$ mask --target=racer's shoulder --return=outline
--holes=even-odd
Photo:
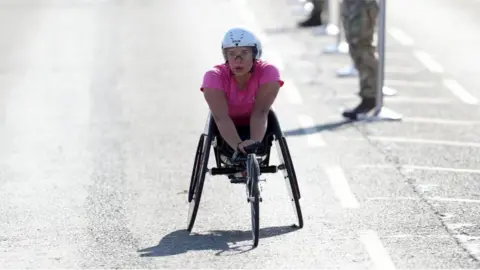
[[[204,88],[226,89],[225,88],[227,87],[229,80],[230,82],[229,74],[226,69],[226,68],[225,64],[219,64],[212,67],[205,71],[201,88],[202,92]]]
[[[257,60],[256,67],[255,65],[255,70],[260,77],[272,77],[272,76],[276,77],[280,77],[281,75],[280,69],[276,64],[263,60]]]
[[[281,77],[281,73],[279,67],[273,63],[263,60],[258,60],[255,67],[255,70],[260,78],[262,78]]]
[[[257,60],[256,64],[256,68],[257,67],[263,70],[266,69],[272,69],[279,70],[278,66],[272,63],[265,60]]]
[[[217,64],[210,68],[205,71],[205,75],[217,76],[224,77],[228,77],[229,74],[227,65],[225,64]]]

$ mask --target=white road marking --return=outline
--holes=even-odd
[[[260,40],[262,40],[263,45],[272,45],[269,41],[268,35],[262,30],[258,27],[259,23],[257,21],[253,12],[248,8],[248,3],[244,0],[236,0],[232,2],[236,5],[237,10],[242,18],[247,24],[249,29],[255,33]],[[284,78],[285,83],[280,92],[286,94],[286,98],[289,103],[293,104],[298,105],[303,103],[302,98],[295,84],[293,79]],[[281,56],[276,51],[272,46],[269,46],[268,50],[264,52],[263,58],[269,62],[275,65],[281,72],[285,70],[285,64]]]
[[[478,261],[480,258],[480,244],[478,241],[480,238],[477,236],[470,236],[463,234],[459,234],[454,236],[469,250],[470,254],[472,254]]]
[[[385,73],[392,73],[411,74],[416,74],[422,71],[423,68],[416,68],[401,66],[392,66],[388,65],[390,66],[385,66]]]
[[[468,199],[452,198],[434,197],[428,197],[425,199],[437,201],[455,202],[472,203],[480,203],[480,200]]]
[[[452,146],[469,147],[480,147],[480,143],[469,142],[449,141],[438,140],[418,139],[413,138],[395,137],[394,137],[372,136],[370,136],[369,139],[377,141],[395,142],[402,143],[407,143],[428,144],[435,144]]]
[[[358,234],[361,242],[363,243],[369,254],[371,259],[375,265],[375,269],[380,270],[395,270],[395,267],[388,253],[378,237],[377,233],[371,230],[364,231],[359,231]]]
[[[428,54],[424,52],[420,51],[415,51],[414,54],[417,59],[428,68],[431,72],[438,73],[443,73],[443,67],[437,62]]]
[[[464,103],[471,104],[476,104],[478,103],[478,99],[472,95],[459,84],[456,80],[450,79],[444,79],[443,83],[454,95],[461,99]]]
[[[470,223],[447,223],[445,224],[449,229],[453,230],[466,227],[473,227],[477,225]]]
[[[414,235],[412,234],[397,234],[395,235],[391,235],[383,236],[383,238],[389,238],[393,239],[398,238],[431,238],[438,239],[450,238],[453,237],[449,234],[441,235],[437,234],[433,234],[429,235],[423,234]]]
[[[420,88],[430,88],[434,87],[439,84],[434,82],[428,81],[419,81],[405,80],[385,79],[385,81],[384,85],[387,86],[402,86]],[[347,79],[342,79],[344,80],[339,80],[335,81],[335,84],[344,85],[354,85],[358,84],[358,81],[354,79],[351,80]]]
[[[388,33],[395,39],[403,45],[406,46],[410,46],[414,44],[413,39],[406,34],[406,33],[401,30],[397,28],[392,28],[388,30]]]
[[[302,104],[303,101],[298,89],[295,84],[292,80],[286,78],[285,81],[284,85],[280,88],[280,92],[285,94],[288,101],[288,102],[293,104],[298,105]]]
[[[257,27],[259,25],[256,19],[254,14],[248,7],[246,0],[236,0],[231,2],[235,5],[236,5],[236,10],[244,21],[245,21],[249,24],[248,27],[251,31],[253,31],[256,36],[264,42],[267,43],[268,39],[264,31],[261,31],[261,29]]]
[[[419,200],[419,198],[417,197],[410,197],[400,196],[396,196],[394,197],[371,197],[366,199],[367,203],[369,201],[386,200],[388,201],[389,199],[390,201],[397,200]]]
[[[389,79],[385,79],[385,85],[388,86],[394,86],[392,85],[399,86],[417,87],[422,88],[431,88],[437,84],[433,82],[423,81],[401,80]]]
[[[469,203],[480,203],[480,200],[470,199],[453,198],[435,197],[425,197],[425,199],[433,201],[443,201],[450,202]],[[367,201],[386,200],[419,200],[419,198],[417,197],[372,197],[365,200]]]
[[[423,194],[426,193],[431,192],[438,188],[440,186],[437,184],[417,184],[416,187],[419,193]]]
[[[451,100],[445,98],[427,97],[403,96],[399,96],[392,99],[389,99],[389,103],[415,103],[436,104],[447,104],[451,103]],[[356,96],[352,94],[349,95],[336,95],[335,94],[334,99],[358,99],[358,96]]]
[[[314,122],[312,118],[308,116],[304,115],[298,115],[298,120],[302,129],[303,129],[305,134],[307,134],[307,139],[310,146],[315,147],[322,147],[326,146],[326,144],[314,126]]]
[[[409,165],[404,165],[401,167],[407,170],[417,170],[436,171],[460,173],[467,173],[480,174],[480,170],[472,169],[451,168],[443,167],[425,166]]]
[[[403,117],[403,122],[411,122],[416,123],[414,122],[423,123],[441,124],[444,125],[465,125],[469,126],[474,125],[479,125],[480,121],[459,120],[453,120],[436,118],[432,118],[414,117],[405,117],[404,119]]]
[[[469,169],[455,168],[441,167],[429,166],[407,165],[401,165],[400,168],[406,170],[423,170],[427,171],[446,172],[461,173],[465,173],[480,174],[480,169]],[[364,165],[360,165],[356,167],[361,168],[367,168],[388,169],[395,169],[395,167],[391,165],[385,164],[381,164],[375,165],[366,164]]]
[[[453,236],[449,234],[425,234],[421,233],[423,234],[401,234],[383,235],[382,238],[385,239],[397,239],[401,238],[405,239],[408,238],[427,239],[427,238],[440,239],[450,238]],[[340,239],[351,240],[351,238],[347,236],[337,236],[339,237],[335,239]],[[464,269],[456,269],[459,270],[466,270]]]
[[[347,208],[359,208],[359,204],[354,195],[351,191],[348,183],[341,167],[339,166],[331,166],[324,169],[330,181],[332,187],[337,197],[340,201],[342,207]]]

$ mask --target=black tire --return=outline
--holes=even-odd
[[[260,228],[259,213],[260,209],[259,204],[259,200],[258,196],[254,196],[256,201],[252,202],[251,202],[252,222],[252,231],[253,243],[253,247],[257,247],[259,242],[259,232]]]
[[[282,136],[280,141],[280,145],[282,149],[282,154],[284,158],[284,162],[286,159],[286,163],[288,163],[288,166],[286,166],[289,177],[292,185],[292,189],[293,189],[296,195],[297,200],[301,199],[301,195],[295,170],[291,156],[288,145],[286,141],[286,138]]]
[[[198,179],[198,175],[200,163],[200,157],[202,153],[203,149],[204,139],[205,135],[201,133],[198,143],[196,152],[192,171],[190,184],[188,196],[188,202],[190,203],[193,197],[194,192],[196,184]]]
[[[202,150],[202,154],[199,159],[199,169],[197,173],[198,177],[195,182],[193,190],[192,199],[189,205],[188,219],[187,223],[188,223],[187,229],[190,233],[194,225],[197,214],[199,207],[202,193],[209,161],[210,148],[212,140],[211,131],[208,135],[202,134],[203,138],[204,138]]]
[[[258,184],[259,180],[260,170],[258,162],[256,160],[252,160],[250,166],[250,176],[252,177],[252,181],[249,184],[252,186],[248,187],[247,186],[249,197],[254,197],[254,201],[250,201],[251,209],[252,233],[253,247],[257,247],[259,242],[260,220],[260,192]]]
[[[281,153],[279,156],[280,161],[285,167],[283,170],[284,177],[287,185],[293,206],[294,211],[297,215],[298,223],[297,228],[303,228],[303,216],[299,200],[301,197],[297,179],[295,171],[291,157],[285,137],[282,136],[277,139],[277,152],[279,149]]]

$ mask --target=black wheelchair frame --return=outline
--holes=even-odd
[[[211,175],[232,175],[236,173],[244,171],[245,167],[236,166],[227,162],[221,156],[230,158],[233,150],[222,140],[210,111],[209,113],[204,132],[200,136],[198,143],[193,167],[188,195],[189,209],[187,230],[191,232],[195,222],[196,217],[199,207],[205,179],[207,172]],[[262,143],[264,147],[257,153],[257,157],[263,157],[259,163],[260,173],[276,173],[280,169],[283,173],[294,211],[297,215],[298,225],[292,225],[299,228],[303,228],[303,218],[299,200],[301,196],[295,171],[286,139],[282,131],[277,117],[274,111],[270,110],[268,116],[268,125],[266,134]],[[279,155],[280,165],[270,165],[270,158],[272,142],[275,142],[277,151]],[[216,166],[208,170],[208,163],[212,145]]]

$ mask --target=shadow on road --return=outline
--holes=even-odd
[[[302,129],[302,128],[290,130],[287,130],[283,132],[285,136],[285,137],[292,136],[299,136],[309,134],[326,131],[330,131],[334,130],[351,123],[355,122],[356,121],[348,120],[339,120],[341,121],[330,122],[325,124],[313,126],[307,129]]]
[[[231,255],[240,254],[252,250],[252,246],[250,242],[245,245],[238,245],[237,242],[241,242],[252,241],[252,234],[250,230],[246,231],[232,230],[224,231],[226,230],[209,231],[209,234],[192,234],[191,236],[187,230],[177,230],[163,237],[160,241],[158,245],[146,248],[138,251],[141,257],[158,257],[176,255],[196,250],[213,250],[218,251],[215,255],[219,256],[228,251]],[[299,229],[291,226],[280,226],[276,227],[260,228],[260,239],[259,246],[261,244],[262,239],[276,236],[292,232]],[[232,251],[236,253],[231,254]]]

